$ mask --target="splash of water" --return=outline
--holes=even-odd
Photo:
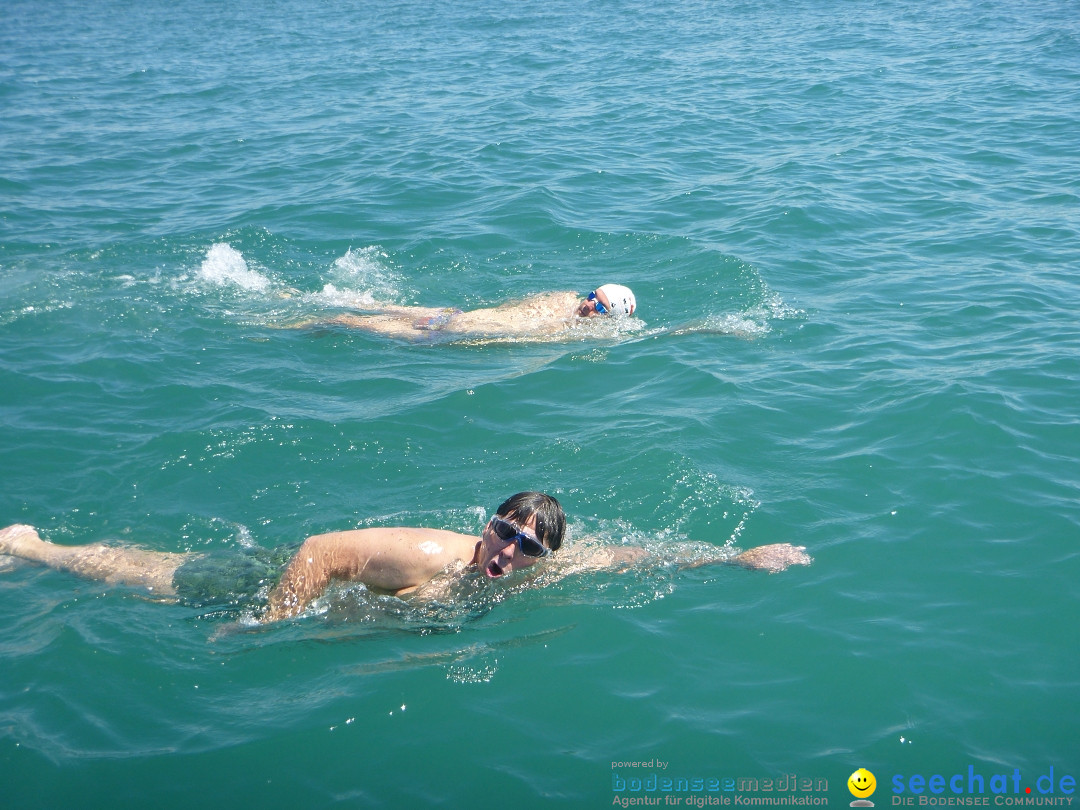
[[[248,291],[259,292],[266,291],[271,285],[270,280],[264,275],[250,268],[241,253],[226,243],[215,243],[208,250],[198,272],[198,279],[220,286],[234,286]]]

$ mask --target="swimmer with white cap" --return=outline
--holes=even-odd
[[[375,314],[344,314],[292,324],[293,328],[327,325],[344,326],[411,341],[430,340],[437,336],[433,333],[453,339],[485,340],[532,340],[557,338],[567,333],[582,319],[600,316],[620,319],[633,316],[636,311],[636,299],[632,291],[625,285],[610,283],[599,286],[583,298],[577,292],[559,292],[543,293],[491,307],[465,311],[453,308],[434,308],[377,304],[365,307],[366,312]]]
[[[609,315],[613,317],[632,316],[636,309],[636,299],[633,293],[628,287],[617,284],[606,284],[597,288],[589,294],[579,308],[578,313],[579,317],[589,317],[597,315]]]

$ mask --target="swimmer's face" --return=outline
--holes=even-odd
[[[522,553],[518,543],[513,540],[502,540],[494,531],[490,520],[483,531],[477,565],[490,580],[503,577],[515,570],[522,570],[536,563],[540,558],[527,556]],[[511,517],[504,517],[503,520],[513,524],[523,533],[536,537],[536,517],[534,513],[526,522],[520,522]]]
[[[586,300],[582,302],[577,313],[581,317],[593,317],[610,313],[610,302],[605,293],[598,289],[589,294]]]
[[[873,794],[876,788],[876,780],[873,774],[864,768],[860,768],[849,776],[848,786],[851,793],[858,798],[864,799]]]

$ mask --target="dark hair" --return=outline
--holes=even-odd
[[[560,547],[564,536],[566,520],[562,507],[554,497],[540,492],[522,492],[512,496],[498,507],[496,514],[501,517],[513,519],[520,523],[526,523],[534,514],[536,517],[536,528],[537,538],[553,551]]]

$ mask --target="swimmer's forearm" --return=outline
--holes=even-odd
[[[787,543],[781,543],[755,547],[732,556],[730,547],[717,547],[715,552],[694,555],[677,563],[680,568],[697,568],[709,565],[731,565],[753,570],[765,570],[771,573],[780,572],[792,565],[810,565],[811,559],[805,552],[805,547],[797,547]]]
[[[634,546],[618,546],[610,549],[611,557],[611,566],[623,569],[629,568],[634,564],[650,557],[651,555],[646,549]]]
[[[709,565],[734,563],[730,548],[712,546],[708,543],[692,541],[669,543],[657,550],[650,550],[642,547],[628,546],[620,546],[610,549],[613,559],[613,567],[617,567],[621,570],[628,570],[636,564],[646,561],[651,561],[658,564],[672,565],[679,569],[697,568]]]
[[[780,543],[755,547],[741,553],[730,560],[730,563],[754,570],[765,570],[771,573],[776,573],[784,570],[792,565],[809,565],[813,560],[806,552],[805,547],[797,546],[787,543]]]
[[[621,546],[599,549],[588,560],[588,567],[614,569],[621,572],[629,570],[639,563],[650,559],[661,563],[672,564],[680,569],[690,569],[713,565],[734,565],[753,570],[765,570],[771,573],[782,571],[792,565],[809,565],[812,560],[806,553],[804,547],[784,543],[761,546],[733,555],[731,547],[718,547],[696,542],[673,544],[666,549],[666,553],[658,554],[641,547]]]
[[[314,599],[323,593],[331,580],[328,572],[314,564],[314,561],[306,542],[290,562],[280,582],[270,595],[268,608],[260,620],[266,622],[276,621],[297,616]]]
[[[315,599],[322,595],[333,580],[353,578],[356,568],[355,555],[345,554],[340,546],[327,542],[326,536],[314,536],[306,540],[289,563],[279,584],[270,595],[268,608],[262,619],[265,622],[294,617],[300,613]]]
[[[641,564],[649,562],[660,564],[673,565],[678,568],[692,568],[712,564],[731,562],[731,555],[718,549],[716,555],[708,553],[711,547],[703,543],[678,543],[667,546],[660,552],[637,546],[603,546],[591,548],[573,557],[572,563],[591,570],[611,570],[621,573],[629,571]]]

